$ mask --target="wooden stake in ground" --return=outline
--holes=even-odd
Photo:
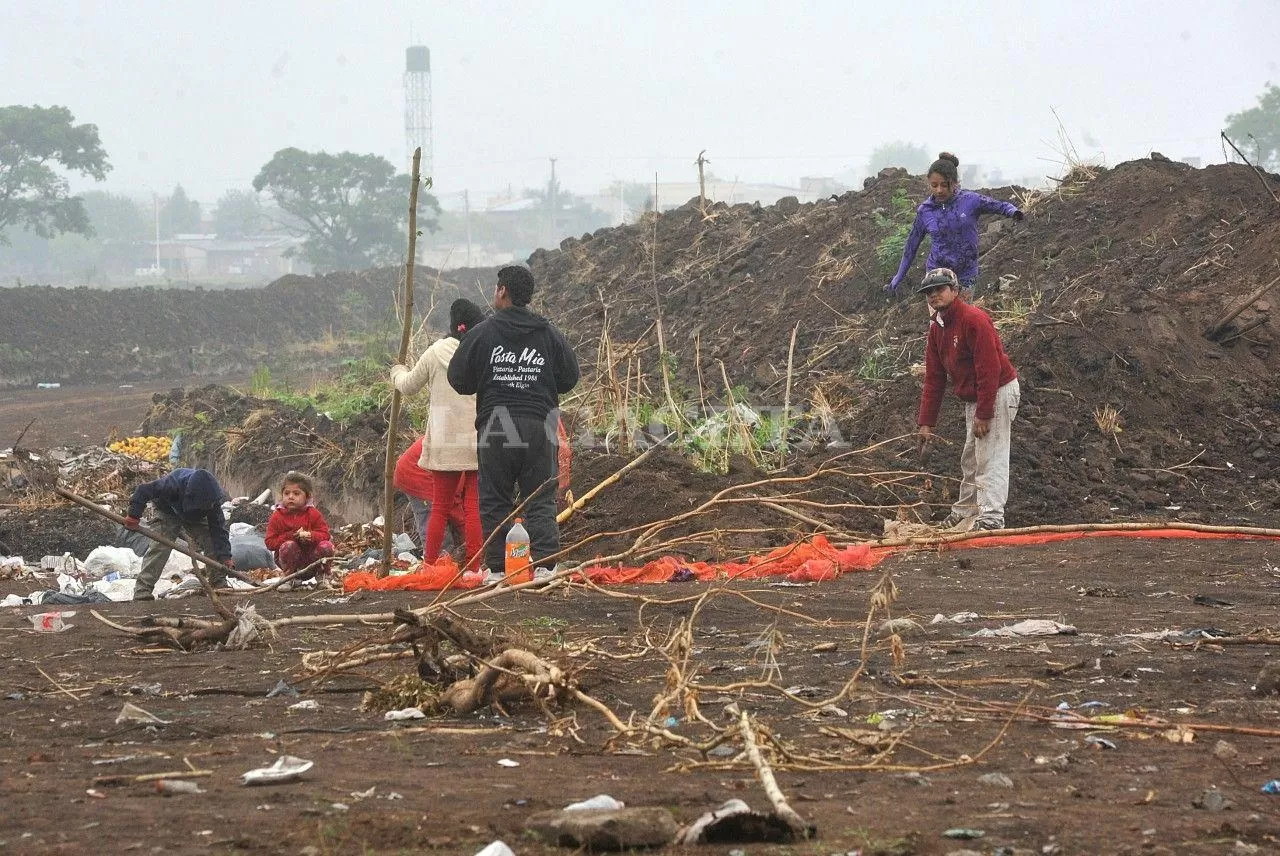
[[[1227,325],[1257,301],[1280,281],[1280,277],[1277,277],[1251,294],[1235,307],[1216,321],[1205,333],[1205,337],[1211,340],[1217,340],[1223,333]]]
[[[420,179],[421,147],[415,149],[412,161],[412,170],[409,206],[408,249],[405,272],[405,287],[403,305],[404,320],[397,362],[404,364],[407,359],[413,320],[413,282],[417,232],[417,207]],[[392,556],[392,518],[394,507],[394,490],[393,481],[397,450],[398,425],[402,400],[401,392],[393,385],[392,400],[386,443],[386,455],[384,473],[383,553],[379,576],[384,577],[389,573]]]
[[[620,480],[627,472],[636,467],[676,436],[674,432],[660,440],[640,455],[606,478],[593,488],[585,493],[557,515],[557,524],[563,524],[578,510],[587,504],[604,489]]]

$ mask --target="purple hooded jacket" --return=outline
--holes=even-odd
[[[919,206],[913,226],[905,245],[899,269],[890,282],[890,289],[896,289],[904,278],[913,261],[926,233],[931,237],[931,245],[926,264],[928,270],[941,267],[953,270],[962,284],[970,286],[978,277],[979,217],[983,214],[1000,214],[1010,218],[1021,214],[1013,204],[996,200],[973,191],[959,189],[948,202],[939,203],[931,196]]]

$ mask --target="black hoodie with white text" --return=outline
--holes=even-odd
[[[496,408],[504,406],[513,417],[543,420],[559,406],[559,396],[573,389],[581,377],[577,359],[563,334],[546,319],[521,306],[500,310],[467,333],[450,361],[448,372],[449,384],[460,394],[477,396],[477,429],[481,431]]]

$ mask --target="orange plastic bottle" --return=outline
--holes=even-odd
[[[515,522],[508,532],[505,541],[505,565],[504,569],[507,583],[512,584],[531,581],[533,577],[533,572],[531,564],[530,539],[522,518],[516,518]]]

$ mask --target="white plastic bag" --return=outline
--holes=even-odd
[[[126,547],[100,546],[90,552],[84,561],[84,565],[87,576],[92,579],[101,579],[114,572],[122,577],[136,577],[142,570],[142,557],[138,556],[133,550]]]

